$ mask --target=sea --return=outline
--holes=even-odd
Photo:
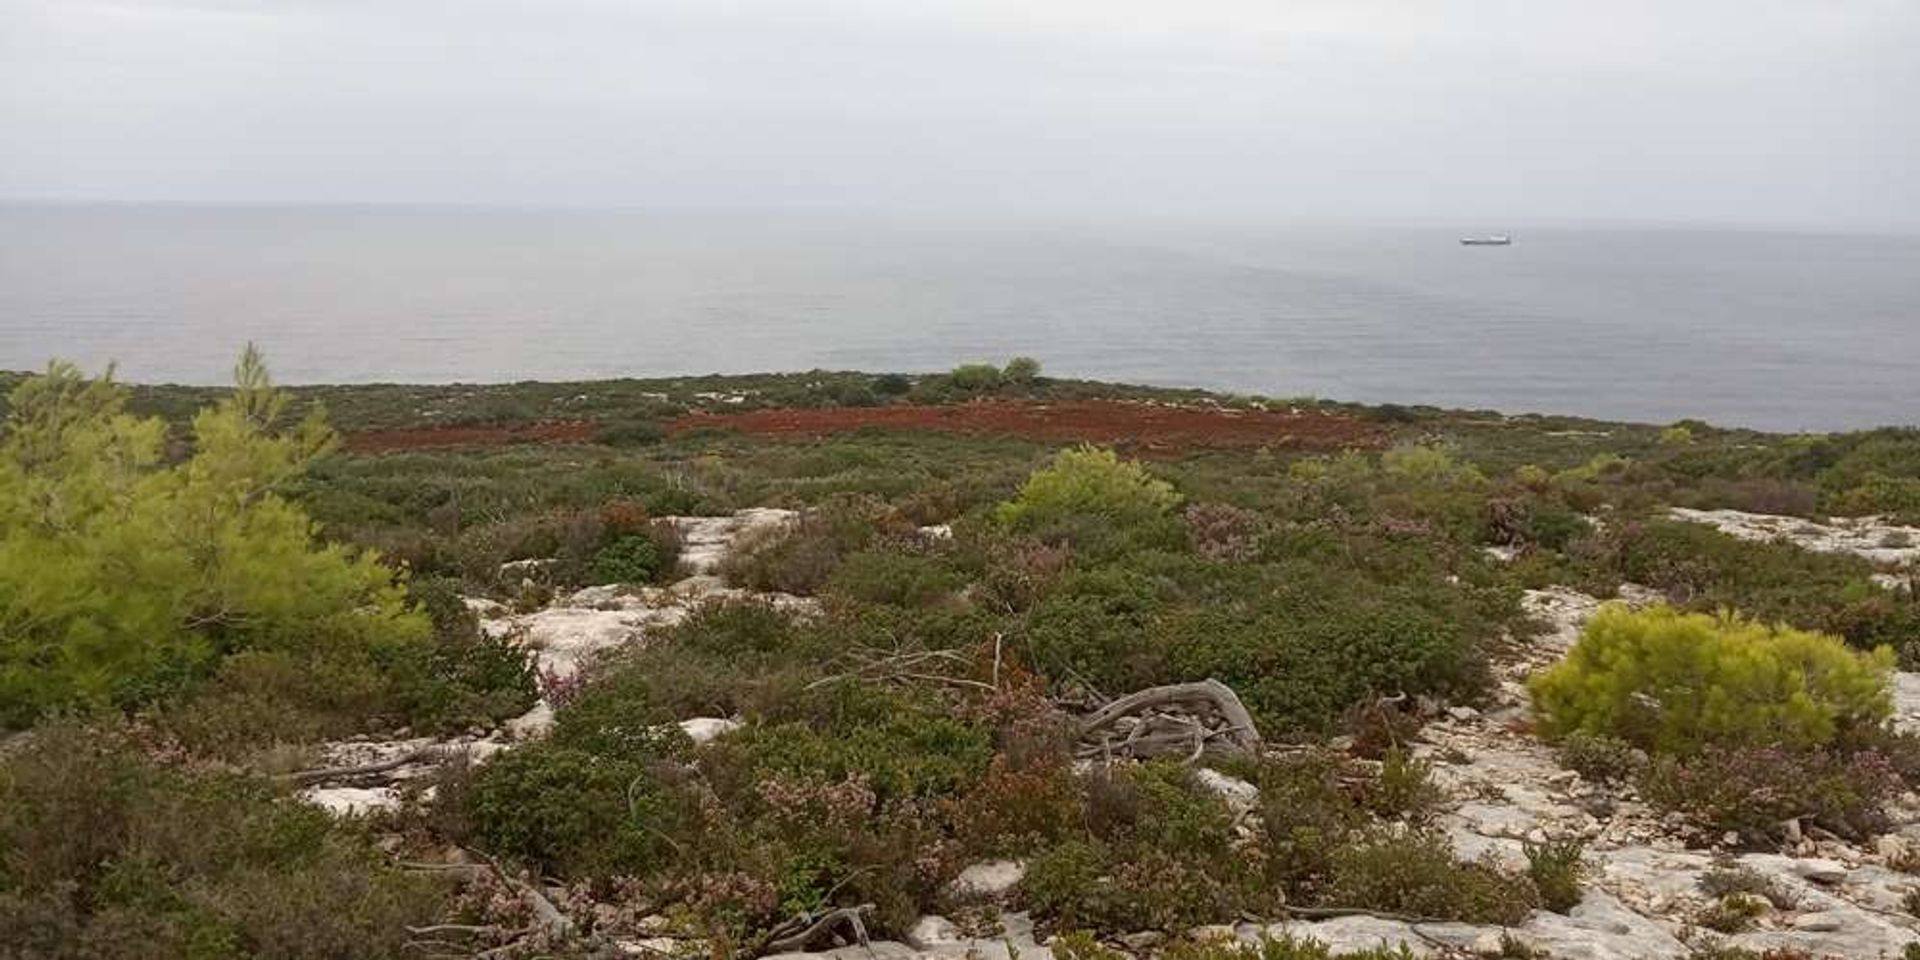
[[[139,382],[222,383],[243,343],[257,342],[281,383],[484,382],[836,369],[916,372],[1031,355],[1052,375],[1240,392],[1664,422],[1685,418],[1789,432],[1920,424],[1920,235],[1715,229],[1674,225],[1048,221],[730,212],[537,210],[469,208],[72,205],[0,204],[0,369],[36,369],[58,357]],[[1511,232],[1511,246],[1461,246],[1460,235]]]

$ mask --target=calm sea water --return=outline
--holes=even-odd
[[[1778,429],[1831,429],[1920,422],[1920,237],[1561,227],[1519,230],[1511,248],[1461,248],[1452,229],[934,226],[717,217],[439,210],[0,207],[0,368],[36,368],[55,355],[95,366],[116,359],[129,380],[219,383],[244,340],[259,342],[283,382],[488,381],[809,369],[936,370],[963,361],[1032,354],[1053,374],[1264,393],[1579,414],[1660,422],[1685,417]]]

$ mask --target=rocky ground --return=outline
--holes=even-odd
[[[1908,944],[1920,944],[1920,924],[1901,905],[1920,880],[1893,866],[1920,857],[1920,798],[1910,795],[1892,811],[1897,828],[1868,847],[1809,832],[1780,853],[1737,853],[1655,814],[1628,789],[1591,783],[1559,763],[1552,750],[1533,736],[1523,680],[1563,655],[1601,601],[1570,589],[1529,591],[1525,603],[1549,629],[1506,652],[1495,696],[1480,709],[1457,707],[1424,729],[1415,748],[1448,796],[1437,821],[1463,858],[1487,857],[1524,869],[1523,842],[1582,838],[1590,868],[1582,901],[1565,915],[1539,910],[1514,929],[1361,916],[1267,925],[1246,922],[1202,931],[1249,940],[1278,932],[1320,940],[1339,951],[1399,945],[1422,957],[1498,955],[1510,938],[1548,956],[1573,960],[1631,960],[1690,956],[1716,944],[1860,960],[1899,956]],[[641,642],[709,597],[739,595],[715,574],[728,549],[744,534],[791,521],[787,511],[751,510],[726,518],[678,518],[686,578],[666,588],[593,588],[574,593],[535,613],[516,615],[495,603],[475,601],[486,630],[520,636],[548,678],[564,680],[600,651]],[[902,942],[883,942],[791,958],[1050,957],[1024,913],[1005,913],[991,936],[967,936],[944,917],[925,917]],[[1847,550],[1889,565],[1920,559],[1883,525],[1848,521],[1827,525],[1727,511],[1683,513],[1741,536],[1784,537],[1811,549]],[[451,740],[352,741],[327,747],[329,765],[364,765],[463,748],[477,759],[544,732],[552,714],[545,701],[497,731]],[[1781,895],[1750,931],[1727,937],[1698,927],[1693,918],[1712,901],[1698,886],[1702,875],[1733,864],[1767,877]],[[346,775],[315,784],[304,796],[342,814],[395,805],[404,780],[430,772],[431,761],[380,771],[375,779]],[[1016,861],[975,865],[958,880],[972,898],[994,901],[1012,891],[1024,871]],[[1920,730],[1920,674],[1896,676],[1897,724]],[[634,955],[698,952],[700,945],[664,936],[620,944]],[[726,718],[695,718],[682,724],[697,741],[723,735],[734,725]],[[1232,801],[1250,803],[1252,786],[1211,772],[1208,780]],[[1122,939],[1134,953],[1151,952],[1157,933]],[[804,598],[773,595],[771,601],[801,610],[812,604]],[[1658,598],[1627,588],[1621,602],[1646,603]]]

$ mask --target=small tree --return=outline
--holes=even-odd
[[[374,557],[319,543],[312,521],[281,492],[335,441],[318,412],[284,427],[287,397],[273,387],[257,352],[250,345],[237,366],[235,393],[193,417],[191,454],[175,463],[164,459],[165,424],[125,412],[126,391],[107,374],[89,381],[71,364],[58,363],[16,388],[0,442],[0,725],[23,725],[47,710],[72,703],[139,704],[167,694],[206,674],[220,656],[245,649],[312,651],[348,647],[365,650],[426,639],[427,621],[406,608],[402,586]]]
[[[1038,378],[1041,371],[1041,363],[1032,357],[1020,356],[1011,359],[1005,366],[1002,372],[1003,379],[1010,383],[1025,385],[1030,384]]]

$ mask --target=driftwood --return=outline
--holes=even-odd
[[[423,746],[386,760],[363,764],[316,768],[281,775],[280,779],[303,785],[378,775],[414,764],[438,764],[447,762],[468,752],[468,744],[441,744],[437,743]]]
[[[1251,716],[1238,696],[1225,684],[1211,679],[1199,682],[1153,687],[1120,697],[1080,720],[1077,754],[1083,758],[1144,759],[1172,754],[1184,754],[1191,763],[1206,753],[1256,753],[1262,742]]]
[[[482,858],[485,862],[437,863],[403,862],[402,868],[412,870],[460,874],[463,882],[471,882],[491,872],[504,885],[515,892],[533,915],[534,923],[530,929],[513,933],[514,943],[534,932],[543,932],[558,940],[573,932],[575,924],[535,884],[517,878],[504,869],[496,859],[480,851],[469,851]],[[475,932],[494,928],[470,927],[463,925],[439,925],[433,928],[420,928],[420,932]]]
[[[805,950],[837,934],[844,927],[850,942],[865,946],[869,945],[869,938],[862,916],[875,910],[874,904],[866,903],[855,907],[839,908],[814,916],[804,913],[785,922],[771,931],[757,954],[763,955]]]

